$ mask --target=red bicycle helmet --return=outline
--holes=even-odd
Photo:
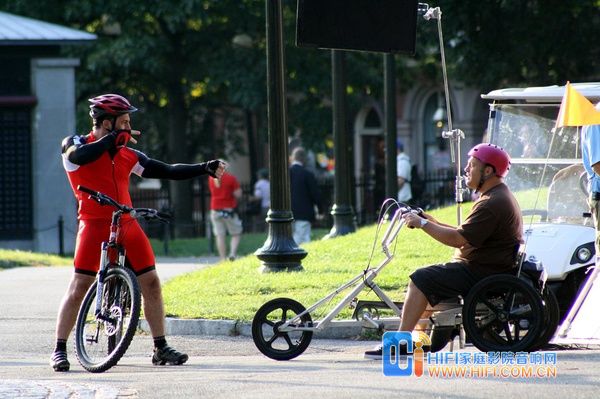
[[[484,163],[493,166],[495,169],[496,175],[500,177],[505,177],[508,173],[511,163],[511,159],[507,152],[500,147],[489,143],[482,143],[475,146],[468,152],[468,156],[475,158]]]
[[[90,115],[94,120],[106,115],[113,116],[118,116],[124,114],[136,112],[137,108],[133,107],[125,97],[115,94],[105,94],[89,99],[90,105]]]

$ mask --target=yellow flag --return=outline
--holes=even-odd
[[[600,124],[600,111],[596,110],[593,104],[567,82],[556,123],[555,127],[557,128],[565,126],[578,126]]]

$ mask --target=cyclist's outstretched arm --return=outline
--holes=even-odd
[[[68,161],[76,165],[83,165],[95,161],[106,151],[115,146],[115,136],[110,134],[109,134],[91,143],[87,143],[84,136],[73,135],[64,139],[62,143],[62,154],[66,157]]]
[[[139,151],[134,150],[138,155],[138,161],[139,167],[134,168],[134,172],[140,176],[146,178],[152,178],[176,180],[181,180],[188,179],[207,174],[216,177],[217,171],[220,167],[221,162],[217,160],[213,160],[206,162],[194,164],[168,164],[158,160],[150,158]]]

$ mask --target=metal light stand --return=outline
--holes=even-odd
[[[459,129],[453,129],[448,80],[447,75],[441,20],[442,13],[440,7],[431,8],[426,4],[420,3],[419,10],[425,11],[423,18],[426,20],[437,19],[437,24],[442,66],[443,77],[444,83],[446,112],[448,121],[448,131],[442,131],[442,138],[450,140],[451,159],[454,164],[456,169],[455,192],[455,199],[457,206],[457,223],[460,224],[462,220],[461,205],[464,193],[468,190],[464,186],[464,180],[462,176],[460,145],[460,141],[465,138],[464,132]]]
[[[462,175],[460,143],[465,137],[464,132],[459,129],[454,129],[442,132],[442,138],[450,140],[451,160],[454,163],[456,171],[455,186],[455,199],[457,206],[457,224],[461,225],[462,217],[461,205],[464,201],[463,196],[469,190],[465,186],[465,182]]]

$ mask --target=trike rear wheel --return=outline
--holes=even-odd
[[[313,333],[312,331],[279,331],[279,327],[287,321],[295,317],[305,311],[305,307],[296,301],[286,298],[277,298],[266,303],[258,309],[254,317],[252,325],[252,335],[254,343],[261,353],[270,358],[276,360],[289,360],[298,356],[304,352],[311,342]],[[289,326],[291,327],[312,327],[312,320],[310,314],[306,313],[300,317],[300,322]]]
[[[463,311],[463,321],[465,330],[473,345],[482,351],[500,351],[513,352],[526,351],[533,347],[541,335],[544,321],[544,310],[541,296],[536,290],[524,281],[514,276],[506,275],[495,275],[486,278],[477,283],[471,290],[464,302]]]

